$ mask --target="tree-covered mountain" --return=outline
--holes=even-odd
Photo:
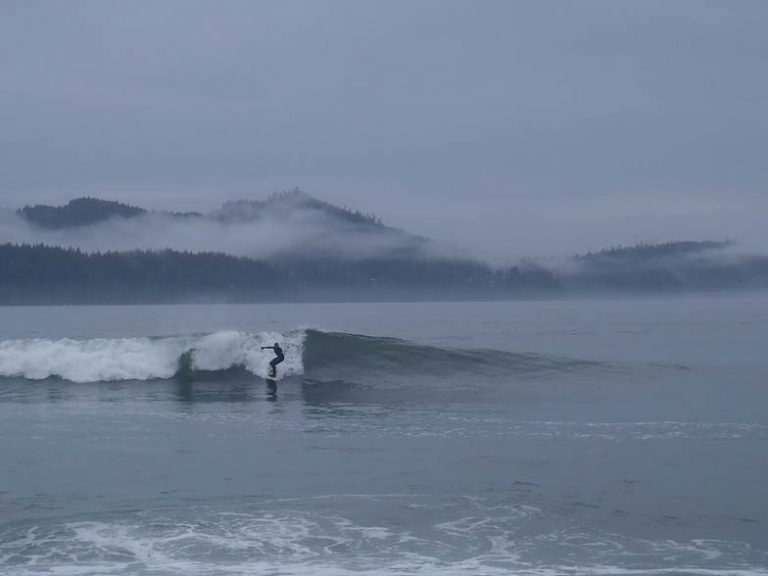
[[[200,252],[204,251],[219,252],[258,259],[313,258],[334,258],[352,259],[378,257],[401,258],[422,257],[435,249],[434,243],[425,238],[385,225],[375,216],[344,208],[316,199],[297,190],[274,194],[263,200],[243,200],[227,202],[220,208],[206,213],[171,211],[154,211],[115,202],[88,198],[74,200],[63,206],[27,206],[15,212],[20,224],[11,230],[0,221],[0,241],[35,244],[41,243],[92,251],[172,250]]]
[[[295,213],[309,214],[326,217],[328,221],[377,233],[386,232],[409,236],[416,240],[420,238],[385,225],[374,215],[331,204],[308,195],[296,188],[290,191],[275,193],[264,200],[239,200],[226,202],[221,208],[208,213],[175,211],[153,211],[119,202],[88,197],[75,199],[62,206],[37,205],[24,207],[17,210],[17,214],[30,224],[47,229],[77,228],[106,222],[115,218],[128,219],[151,214],[176,218],[193,218],[214,220],[225,223],[255,222],[288,217]]]
[[[387,226],[374,216],[335,206],[296,191],[275,194],[263,201],[249,200],[229,202],[213,212],[155,212],[115,202],[83,197],[60,207],[27,206],[16,212],[26,223],[22,228],[28,235],[20,240],[3,237],[9,228],[0,231],[0,304],[173,302],[186,301],[231,301],[487,299],[592,294],[655,294],[768,288],[768,257],[739,255],[732,241],[688,241],[618,247],[573,257],[567,265],[549,269],[531,263],[499,269],[473,259],[441,256],[428,239]]]
[[[145,214],[147,211],[141,208],[124,204],[117,202],[85,197],[70,201],[66,205],[57,207],[45,205],[26,206],[17,210],[17,214],[29,223],[42,228],[55,230],[88,226],[116,218],[131,218]]]
[[[310,257],[334,257],[333,250],[339,255],[349,255],[357,250],[355,243],[374,241],[379,248],[380,255],[392,258],[406,258],[422,256],[424,251],[428,249],[429,239],[386,225],[376,216],[325,202],[295,189],[291,191],[273,194],[263,201],[255,200],[242,200],[226,202],[220,209],[210,213],[208,217],[227,224],[244,223],[273,225],[283,223],[309,226],[320,223],[325,232],[303,244],[300,250],[281,250],[277,257],[304,260]],[[334,236],[333,249],[329,251],[323,240],[330,235]],[[343,245],[348,242],[352,243],[348,248]]]
[[[734,243],[729,241],[683,241],[652,244],[642,244],[626,247],[619,247],[575,257],[573,266],[559,277],[565,290],[578,293],[649,293],[761,289],[768,288],[768,257],[741,255],[729,249],[734,247]]]
[[[593,253],[575,256],[576,260],[584,264],[592,265],[625,263],[636,264],[699,253],[706,253],[716,250],[720,250],[734,245],[733,241],[671,241],[663,243],[643,243],[631,246],[619,246]]]
[[[648,245],[639,250],[645,263],[641,266],[614,264],[556,273],[533,265],[497,269],[478,262],[458,259],[434,259],[370,258],[352,262],[335,259],[260,261],[217,253],[194,253],[169,250],[95,253],[45,246],[2,244],[0,248],[0,305],[35,304],[318,301],[436,300],[540,298],[585,294],[654,294],[768,288],[768,257],[755,257],[715,260],[698,258],[672,266],[668,259],[664,265],[648,256]],[[659,252],[669,256],[669,247],[658,247]]]
[[[380,229],[397,230],[386,226],[374,215],[366,214],[347,208],[339,207],[306,194],[296,188],[290,191],[272,194],[265,200],[241,200],[226,202],[221,209],[213,212],[212,216],[226,222],[239,221],[251,221],[278,215],[284,215],[296,211],[321,213],[331,217],[337,221],[352,225]]]
[[[173,251],[86,253],[76,249],[65,249],[41,245],[36,246],[3,244],[0,248],[0,304],[131,303],[197,302],[203,301],[232,302],[344,300],[411,300],[508,298],[549,294],[557,290],[557,281],[544,269],[515,267],[500,270],[472,261],[439,259],[422,261],[385,258],[348,261],[322,259],[267,262],[215,253],[193,253]]]

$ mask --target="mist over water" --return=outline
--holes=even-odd
[[[758,352],[768,332],[765,298],[491,303],[0,308],[0,437],[5,461],[0,473],[0,572],[11,574],[221,574],[455,574],[748,575],[768,573],[765,447],[768,443],[768,366]],[[260,378],[271,355],[259,345],[281,341],[287,353],[275,394]],[[196,368],[189,378],[174,378],[173,367],[185,350],[192,350]]]
[[[60,207],[30,206],[0,215],[0,266],[8,279],[0,285],[0,301],[6,304],[179,302],[234,301],[347,300],[546,297],[593,294],[668,293],[763,290],[768,287],[768,256],[749,252],[731,240],[680,241],[622,246],[538,262],[528,259],[500,268],[470,258],[460,249],[384,225],[378,218],[318,200],[295,189],[260,201],[232,201],[209,213],[153,212],[115,202],[83,197]],[[59,260],[68,259],[70,266],[58,267]],[[81,281],[87,275],[95,279],[89,283]],[[68,286],[57,291],[56,282]]]
[[[392,255],[404,251],[425,256],[447,255],[453,251],[408,233],[381,225],[373,219],[320,202],[298,191],[271,195],[265,200],[227,202],[219,209],[204,213],[143,212],[129,217],[116,216],[84,225],[76,224],[48,227],[8,210],[0,212],[0,241],[21,244],[42,244],[79,249],[89,252],[148,250],[171,250],[195,252],[217,252],[256,259],[266,259],[288,256],[318,257],[323,256],[350,260]],[[80,199],[73,202],[97,202],[90,199]],[[64,212],[71,204],[56,209]]]

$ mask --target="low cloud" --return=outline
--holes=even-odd
[[[357,259],[388,256],[436,255],[439,251],[426,240],[404,232],[383,226],[374,220],[330,207],[331,211],[307,207],[289,198],[281,201],[263,203],[243,201],[225,204],[220,210],[201,215],[177,215],[161,212],[150,212],[130,218],[114,217],[96,224],[52,230],[30,223],[13,210],[0,213],[0,242],[42,244],[94,252],[168,249],[195,252],[218,252],[256,259],[270,259],[286,257],[334,257],[346,259]]]

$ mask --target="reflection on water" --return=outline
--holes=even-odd
[[[255,378],[246,383],[241,380],[229,381],[179,381],[175,383],[175,396],[178,401],[184,404],[209,403],[249,403],[257,400],[257,394],[255,388],[259,386],[261,379]]]
[[[277,401],[277,385],[276,381],[271,379],[266,379],[267,387],[267,399],[271,401]]]

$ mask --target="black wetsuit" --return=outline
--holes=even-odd
[[[285,358],[283,352],[282,348],[277,344],[272,347],[264,347],[269,348],[273,350],[276,356],[275,358],[271,360],[269,364],[271,368],[271,374],[272,376],[276,375],[276,367],[278,364],[283,362]]]

